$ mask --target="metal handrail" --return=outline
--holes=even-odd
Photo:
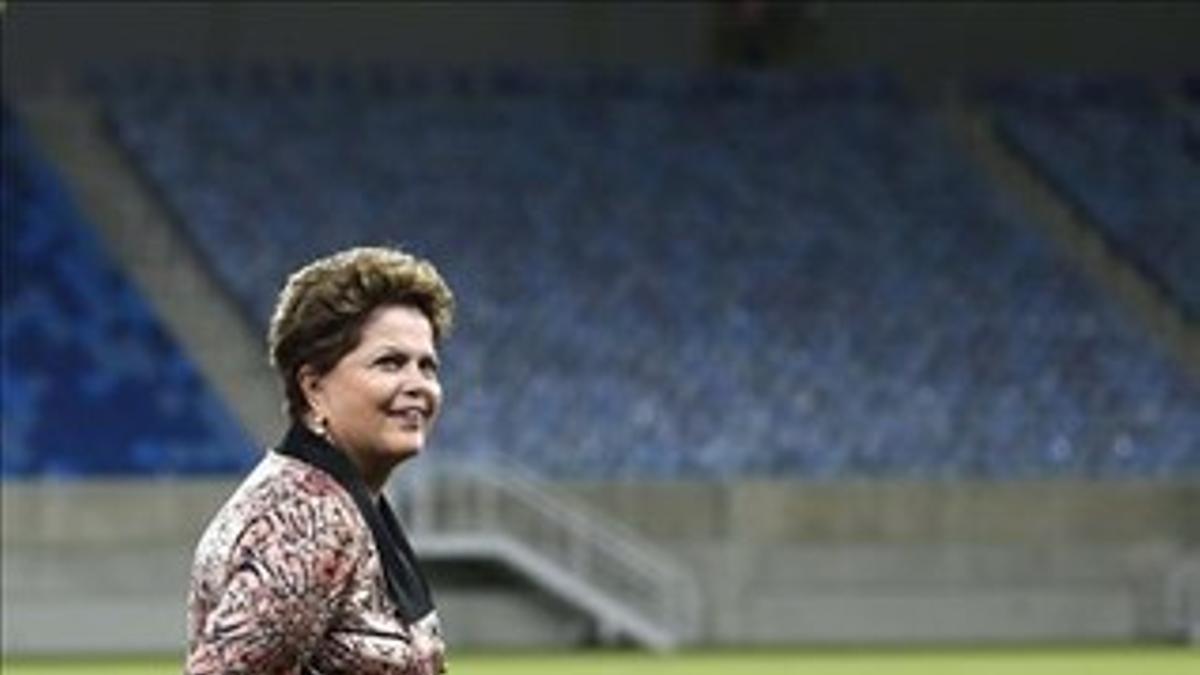
[[[518,467],[498,462],[451,464],[423,461],[420,469],[407,472],[395,495],[415,538],[470,534],[482,537],[507,536],[528,551],[536,553],[579,579],[605,598],[604,606],[617,602],[672,634],[675,642],[689,639],[695,634],[699,605],[697,588],[690,574],[661,550],[632,529],[590,509],[546,491],[538,478]]]
[[[567,507],[561,498],[554,497],[537,487],[538,481],[532,474],[514,466],[472,464],[463,468],[480,479],[519,495],[545,513],[562,518],[568,526],[587,531],[613,549],[620,551],[626,560],[636,560],[639,567],[651,569],[666,576],[681,574],[677,564],[667,555],[657,550],[657,547],[631,528],[599,512],[574,503]]]

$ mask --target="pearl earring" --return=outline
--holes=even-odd
[[[329,434],[328,425],[328,420],[326,416],[318,414],[314,421],[316,427],[315,432],[321,436],[328,439]]]

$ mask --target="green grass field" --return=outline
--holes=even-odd
[[[617,652],[579,652],[555,654],[459,654],[450,662],[450,672],[459,675],[726,675],[745,673],[752,675],[943,675],[956,674],[995,675],[1200,675],[1200,649],[1172,648],[1123,649],[1099,648],[1095,649],[920,650],[806,651],[713,651],[664,656]],[[0,667],[3,675],[161,675],[181,673],[179,659],[5,660]]]

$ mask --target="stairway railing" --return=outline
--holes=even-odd
[[[697,629],[698,593],[692,575],[656,546],[630,528],[573,501],[553,494],[544,482],[516,467],[496,463],[438,464],[423,460],[420,468],[406,471],[393,496],[420,553],[428,557],[488,557],[501,560],[596,617],[603,635],[622,634],[653,649],[669,650],[693,638]]]

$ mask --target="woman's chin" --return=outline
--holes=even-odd
[[[388,456],[394,458],[398,461],[403,461],[419,455],[422,451],[424,446],[424,440],[423,435],[412,434],[407,437],[402,439],[397,439],[393,442],[388,444],[386,451]]]

